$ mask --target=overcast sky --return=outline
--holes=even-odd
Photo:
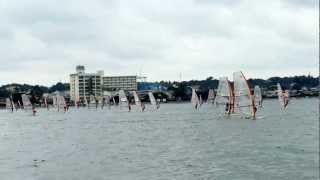
[[[319,15],[318,0],[177,0],[67,0],[63,1],[49,0],[0,0],[0,85],[13,82],[20,83],[51,85],[59,81],[69,82],[69,74],[75,72],[75,66],[79,64],[86,66],[87,72],[94,72],[98,70],[104,70],[106,75],[146,75],[149,81],[162,80],[179,80],[182,73],[182,80],[199,79],[204,79],[208,77],[230,76],[233,71],[242,70],[248,78],[267,78],[271,76],[284,76],[308,74],[318,75],[319,51]]]

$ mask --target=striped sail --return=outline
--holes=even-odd
[[[240,112],[241,113],[247,117],[249,116],[253,116],[254,106],[254,102],[253,97],[250,90],[249,86],[245,77],[241,71],[233,73],[234,84],[235,108],[237,108]]]

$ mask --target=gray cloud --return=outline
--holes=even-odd
[[[68,0],[62,4],[52,0],[47,1],[35,0],[26,1],[2,0],[0,4],[0,64],[0,84],[15,82],[37,83],[49,85],[61,80],[68,81],[69,75],[77,64],[83,64],[87,66],[88,71],[105,70],[105,74],[114,75],[137,74],[141,72],[152,80],[176,80],[181,72],[184,79],[201,79],[211,76],[215,77],[229,75],[234,71],[242,70],[250,77],[257,77],[266,78],[270,76],[300,75],[310,73],[317,76],[319,35],[318,18],[318,1],[278,0],[253,1],[245,0],[238,1],[232,0],[224,1],[192,0],[156,0],[152,1],[146,0],[131,1],[127,0],[102,0],[84,1]]]

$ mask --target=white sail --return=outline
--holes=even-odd
[[[196,95],[196,91],[193,87],[192,90],[191,102],[194,108],[197,109],[199,107],[200,101],[197,94]]]
[[[116,102],[114,97],[112,97],[113,105],[116,105]]]
[[[212,103],[213,105],[215,98],[214,90],[213,89],[209,89],[207,101],[208,103]]]
[[[199,97],[199,105],[201,106],[203,104],[203,100],[201,95],[197,96]]]
[[[262,94],[261,90],[259,86],[255,86],[254,89],[254,93],[255,105],[257,105],[262,106]]]
[[[150,98],[150,103],[152,104],[154,108],[159,108],[159,106],[152,92],[148,92],[149,100]]]
[[[89,101],[90,104],[96,104],[96,101],[94,96],[92,95],[90,95],[89,98],[90,98]]]
[[[56,107],[57,107],[58,103],[57,105],[57,95],[53,96],[52,95],[53,102],[53,106]]]
[[[88,100],[86,96],[84,96],[84,104],[85,106],[89,106]]]
[[[6,109],[11,109],[13,108],[12,104],[13,105],[11,100],[9,99],[11,98],[6,98]]]
[[[57,104],[59,109],[64,109],[62,108],[66,107],[66,103],[65,98],[61,95],[57,95]]]
[[[26,94],[23,94],[21,95],[24,109],[29,108],[33,107],[32,106],[32,105],[29,98]]]
[[[277,89],[278,99],[282,107],[284,107],[284,97],[282,88],[280,84],[281,83],[277,83]]]
[[[249,116],[253,116],[254,112],[254,102],[253,97],[250,90],[249,86],[245,77],[241,71],[233,73],[234,83],[234,88],[235,104],[235,108],[237,108],[240,112],[248,117]]]
[[[120,90],[119,93],[119,105],[122,106],[128,106],[128,100],[125,94],[124,90]]]
[[[222,77],[218,79],[220,80],[219,81],[218,85],[217,94],[215,100],[216,105],[227,105],[225,104],[230,103],[231,97],[231,88],[227,77]]]
[[[135,103],[137,106],[141,106],[141,102],[137,93],[135,92],[137,91],[134,91],[132,92],[134,97]]]

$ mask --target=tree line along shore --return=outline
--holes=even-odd
[[[262,94],[264,98],[277,98],[276,92],[277,86],[276,88],[277,83],[280,83],[284,89],[290,90],[290,96],[293,97],[319,96],[319,77],[314,77],[310,76],[275,77],[272,77],[268,79],[248,79],[249,86],[253,89],[256,85],[260,86],[262,90]],[[209,77],[204,80],[177,81],[166,81],[152,82],[157,84],[162,87],[162,92],[156,92],[155,95],[156,98],[165,98],[169,101],[189,101],[191,97],[192,92],[190,87],[197,86],[197,93],[201,94],[201,95],[205,100],[208,95],[209,89],[216,89],[218,85],[219,80],[212,77]],[[0,101],[16,93],[20,94],[24,93],[28,94],[35,99],[40,99],[44,93],[52,93],[57,91],[64,92],[68,92],[70,88],[69,83],[63,83],[59,82],[54,85],[49,87],[40,85],[16,84],[10,84],[4,85],[0,87]],[[65,93],[66,95],[69,93]]]

